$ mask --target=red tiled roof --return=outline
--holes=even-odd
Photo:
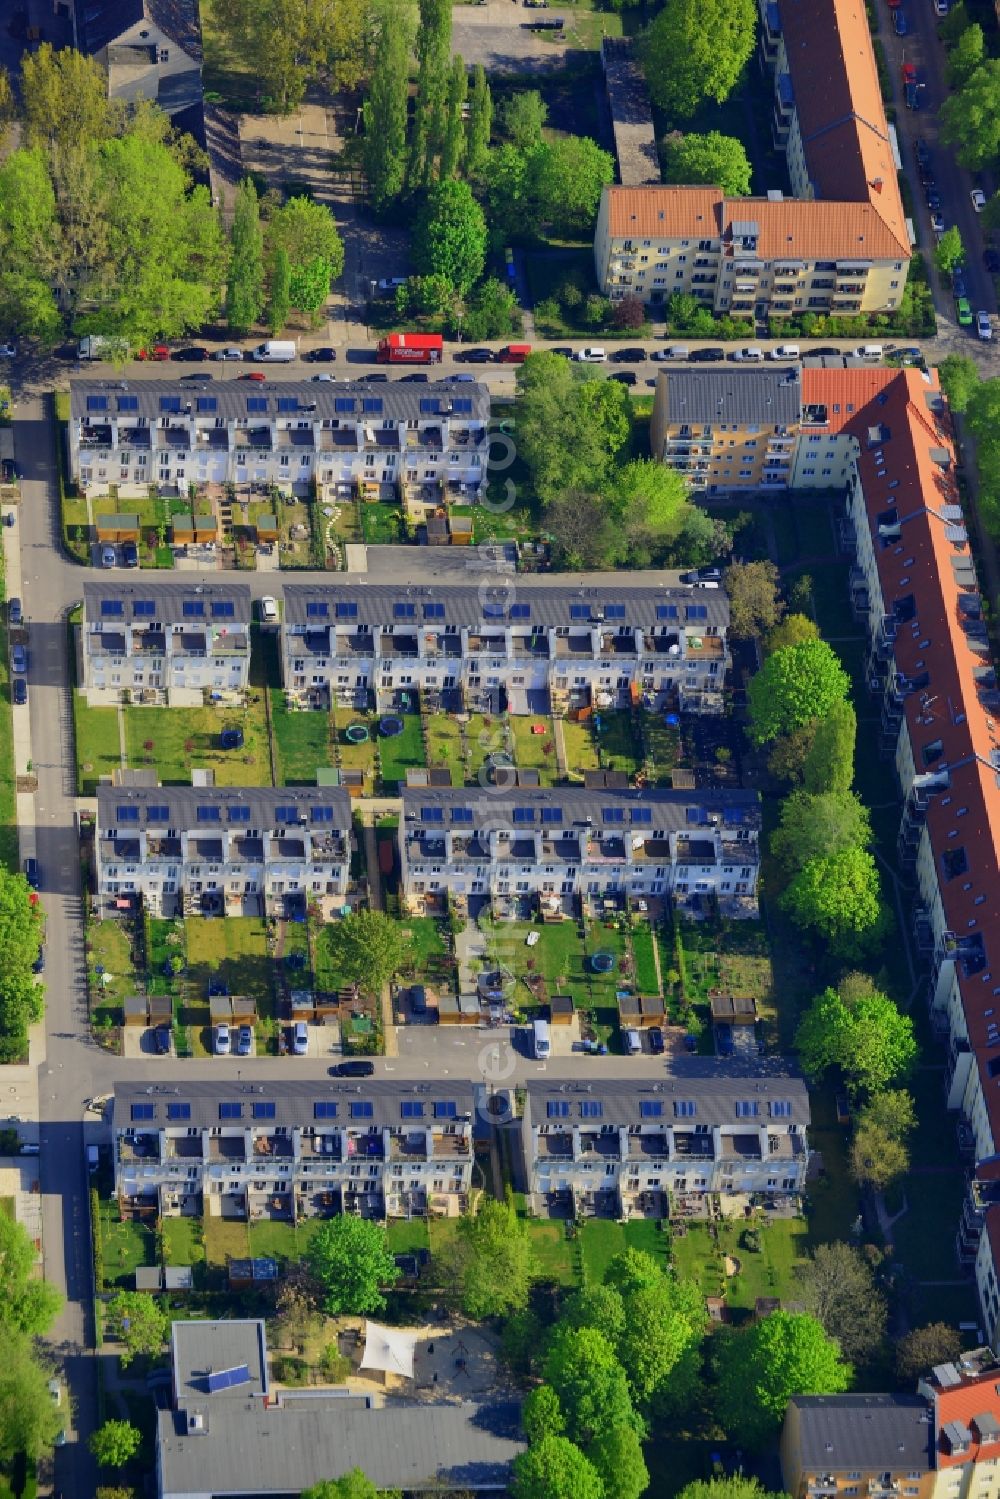
[[[973,1378],[963,1378],[962,1383],[949,1388],[938,1388],[935,1383],[935,1444],[936,1464],[938,1468],[950,1468],[978,1461],[981,1449],[972,1426],[975,1417],[988,1414],[1000,1423],[1000,1395],[997,1391],[998,1371],[995,1367]],[[942,1436],[942,1430],[947,1424],[957,1421],[970,1430],[972,1437],[971,1445],[962,1453],[952,1453],[947,1442]],[[995,1258],[1000,1245],[997,1241],[997,1231],[1000,1226],[1000,1211],[994,1207],[987,1216],[987,1227],[991,1234]],[[984,1455],[997,1456],[997,1444],[994,1442],[982,1448]],[[989,1221],[991,1216],[995,1221],[991,1228]]]

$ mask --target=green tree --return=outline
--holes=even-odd
[[[304,99],[308,85],[323,71],[329,72],[335,88],[356,86],[361,77],[366,9],[365,0],[216,0],[212,16],[232,51],[240,53],[257,84],[266,109],[289,113]]]
[[[666,0],[666,5],[645,31],[641,43],[641,57],[652,100],[673,120],[690,118],[706,98],[721,104],[731,92],[753,53],[757,15],[753,0]]]
[[[709,1480],[697,1480],[685,1486],[680,1492],[677,1499],[782,1499],[781,1495],[769,1494],[755,1478],[733,1475]]]
[[[844,1357],[854,1364],[868,1362],[878,1351],[885,1337],[888,1311],[886,1299],[877,1287],[871,1267],[857,1248],[843,1241],[818,1245],[797,1269],[798,1297],[804,1311],[815,1317],[828,1335],[836,1340]]]
[[[745,196],[750,194],[752,168],[744,146],[739,139],[712,130],[706,134],[675,134],[666,136],[661,145],[664,181],[682,184],[705,184],[719,186],[726,196]]]
[[[955,4],[950,7],[949,14],[938,26],[938,31],[944,45],[948,48],[953,47],[970,24],[970,20],[967,8],[963,0],[956,0]]]
[[[329,297],[330,284],[342,274],[344,262],[344,247],[331,211],[324,205],[302,196],[296,196],[288,199],[271,213],[267,223],[266,240],[272,256],[281,248],[287,253],[290,269],[289,293],[292,307],[310,315],[314,315]]]
[[[912,1329],[896,1342],[896,1371],[900,1384],[913,1385],[923,1375],[938,1365],[957,1361],[962,1352],[962,1338],[957,1329],[943,1322],[936,1322]]]
[[[949,275],[965,261],[966,254],[959,229],[955,226],[951,226],[941,235],[934,252],[935,264],[940,273]]]
[[[867,847],[873,838],[868,810],[857,796],[850,792],[832,792],[812,794],[805,790],[795,790],[782,803],[779,825],[771,835],[771,849],[786,879],[794,876],[811,860],[834,856],[851,849]]]
[[[469,115],[467,125],[466,170],[468,175],[479,176],[488,155],[492,126],[493,109],[491,92],[483,66],[477,63],[473,69],[471,90],[469,96]]]
[[[780,576],[774,563],[765,560],[745,563],[734,563],[725,570],[723,581],[730,605],[730,633],[740,639],[762,634],[774,628],[782,617],[785,609],[780,597]]]
[[[978,366],[968,355],[947,355],[938,363],[938,374],[941,387],[953,410],[959,413],[966,412],[980,380]],[[1000,193],[996,196],[1000,201]]]
[[[612,1347],[616,1346],[624,1332],[626,1319],[625,1302],[621,1292],[614,1285],[598,1284],[584,1287],[568,1298],[563,1308],[561,1322],[572,1327],[589,1327],[597,1329],[605,1336]]]
[[[0,1061],[16,1061],[27,1051],[28,1027],[41,1018],[44,1011],[43,990],[35,981],[32,971],[40,947],[41,929],[37,907],[32,904],[31,892],[23,875],[0,868]],[[16,1257],[17,1238],[13,1235],[8,1245],[14,1264]],[[26,1309],[35,1293],[25,1287],[24,1296]],[[39,1307],[43,1306],[45,1293],[39,1293]]]
[[[628,440],[631,408],[627,392],[618,382],[588,379],[580,366],[552,353],[531,354],[517,370],[516,442],[519,454],[529,466],[536,494],[545,505],[572,488],[591,493],[608,478],[614,458]]]
[[[34,1354],[29,1336],[0,1321],[0,1461],[9,1462],[22,1454],[35,1461],[51,1448],[65,1423],[65,1413],[54,1404],[47,1385],[52,1373],[51,1367]]]
[[[123,1467],[138,1453],[141,1443],[141,1432],[129,1421],[112,1419],[104,1422],[102,1426],[93,1432],[90,1438],[90,1449],[99,1464],[110,1467]]]
[[[786,616],[769,631],[764,642],[765,653],[772,654],[777,650],[819,639],[819,630],[813,620],[801,613],[793,613]]]
[[[156,1298],[145,1293],[121,1291],[111,1298],[106,1308],[106,1330],[111,1337],[121,1342],[123,1347],[120,1357],[122,1367],[127,1367],[137,1355],[158,1355],[162,1350],[170,1324],[165,1310]]]
[[[476,1213],[461,1218],[448,1261],[451,1276],[461,1288],[462,1303],[467,1315],[477,1320],[521,1310],[526,1306],[532,1282],[537,1274],[537,1266],[525,1224],[518,1217],[512,1205],[483,1197]]]
[[[760,671],[750,680],[748,691],[751,737],[758,746],[800,728],[814,719],[821,719],[836,702],[845,698],[849,687],[849,680],[832,648],[825,641],[817,640],[780,650],[768,657]]]
[[[34,1243],[23,1226],[12,1218],[0,1214],[0,1320],[8,1327],[30,1336],[39,1336],[48,1332],[62,1305],[62,1297],[54,1285],[36,1277],[36,1255]]]
[[[658,1287],[664,1278],[662,1270],[650,1254],[644,1251],[630,1247],[618,1252],[610,1261],[605,1271],[604,1284],[618,1291],[623,1297],[628,1298],[639,1292]]]
[[[861,1188],[877,1192],[884,1191],[891,1183],[907,1173],[910,1166],[910,1155],[905,1141],[893,1138],[875,1124],[859,1124],[852,1139],[849,1158],[850,1173]]]
[[[560,566],[572,571],[611,568],[624,562],[627,552],[627,540],[613,518],[610,508],[600,495],[569,487],[545,507],[545,530],[552,543],[556,560]]]
[[[888,1090],[875,1093],[858,1113],[857,1122],[859,1127],[873,1127],[883,1131],[890,1139],[905,1140],[916,1127],[917,1121],[913,1097],[906,1090]]]
[[[990,57],[971,73],[962,88],[950,94],[941,104],[939,111],[942,140],[955,147],[959,162],[970,170],[989,167],[1000,150],[1000,60]]]
[[[378,994],[404,963],[406,948],[398,923],[382,912],[362,908],[351,912],[336,923],[323,928],[319,940],[323,944],[330,969],[345,983],[357,983],[369,993]]]
[[[849,983],[842,982],[838,989],[827,988],[811,1002],[796,1031],[795,1043],[803,1069],[810,1077],[818,1078],[832,1066],[840,1068],[852,1088],[875,1092],[883,1090],[910,1071],[916,1059],[917,1048],[911,1019],[901,1013],[889,998],[866,979],[867,992],[857,990]]]
[[[448,79],[450,68],[452,19],[452,0],[418,0],[419,18],[416,41],[418,66],[408,178],[411,189],[428,188],[432,182],[446,134]]]
[[[987,528],[994,537],[1000,536],[1000,379],[980,380],[970,394],[967,412],[967,423],[975,439],[977,464],[980,477],[979,512]]]
[[[682,1409],[692,1391],[696,1369],[692,1357],[704,1327],[704,1303],[696,1288],[682,1281],[661,1275],[656,1284],[636,1290],[624,1298],[626,1317],[624,1329],[614,1349],[625,1372],[634,1404],[644,1409],[665,1400]]]
[[[559,1436],[564,1434],[565,1423],[556,1393],[551,1386],[543,1384],[534,1388],[527,1396],[523,1404],[521,1416],[524,1429],[529,1441],[533,1445],[551,1435]]]
[[[325,1480],[302,1491],[301,1499],[394,1499],[393,1495],[384,1490],[380,1490],[360,1469],[354,1468],[335,1480]]]
[[[413,258],[418,270],[426,274],[437,274],[446,277],[458,291],[467,292],[482,275],[485,263],[487,239],[486,223],[483,212],[466,183],[453,180],[442,180],[433,186],[417,216],[414,231]]]
[[[559,1325],[554,1332],[543,1366],[543,1376],[554,1389],[564,1416],[568,1437],[584,1445],[611,1427],[634,1424],[636,1419],[625,1373],[606,1337],[594,1328],[576,1328]]]
[[[264,278],[263,239],[257,194],[253,181],[247,177],[239,183],[235,196],[226,305],[227,325],[234,333],[245,334],[260,318],[264,305]]]
[[[1000,192],[994,192],[992,196],[988,198],[980,216],[980,221],[983,229],[994,235],[1000,228]]]
[[[44,41],[35,53],[24,53],[21,64],[22,127],[20,144],[24,147],[42,146],[51,150],[88,148],[114,133],[119,111],[108,99],[106,75],[97,60],[68,48],[57,50]]]
[[[329,1315],[360,1315],[382,1311],[385,1305],[383,1289],[392,1286],[399,1277],[400,1272],[387,1246],[385,1229],[376,1222],[349,1214],[342,1214],[323,1223],[308,1245],[305,1258],[310,1270],[323,1289],[323,1306]]]
[[[465,337],[470,341],[493,340],[521,330],[522,324],[516,294],[496,277],[489,277],[480,283],[474,290],[466,305],[466,314],[463,326]]]
[[[857,720],[853,705],[845,698],[833,703],[824,717],[816,721],[815,729],[802,764],[803,782],[806,790],[814,794],[849,792],[854,778],[854,760]]]
[[[403,319],[414,316],[429,317],[441,322],[448,322],[453,318],[460,303],[457,292],[445,276],[436,274],[430,275],[409,277],[404,285],[396,288],[395,303],[397,315]]]
[[[647,1490],[650,1480],[639,1436],[632,1426],[618,1425],[603,1431],[587,1446],[585,1455],[592,1464],[603,1484],[605,1499],[639,1499]]]
[[[513,1465],[512,1499],[605,1499],[604,1487],[595,1469],[577,1446],[563,1436],[548,1435],[515,1458]]]
[[[447,107],[447,123],[441,152],[440,171],[441,178],[451,178],[457,171],[465,154],[466,142],[466,132],[463,109],[467,102],[468,92],[468,77],[464,62],[459,55],[453,58],[448,86]]]
[[[287,251],[279,246],[274,253],[271,267],[268,302],[268,321],[272,335],[277,335],[286,325],[291,311],[291,270]]]
[[[882,901],[879,874],[873,856],[861,847],[849,847],[838,852],[810,859],[798,870],[781,898],[781,905],[797,925],[812,931],[842,956],[850,957],[862,951],[887,929],[889,914]]]
[[[551,233],[562,237],[592,233],[603,187],[614,181],[614,158],[588,137],[571,135],[540,143],[526,155],[525,191],[532,219],[548,225]]]
[[[773,1440],[792,1394],[839,1394],[849,1388],[853,1371],[841,1358],[839,1348],[816,1319],[808,1315],[777,1311],[740,1331],[716,1338],[717,1416],[731,1440],[758,1449]]]
[[[409,66],[414,32],[411,10],[404,5],[394,9],[386,5],[374,18],[374,54],[368,96],[363,105],[364,135],[362,146],[362,159],[376,213],[383,214],[401,195],[405,180]]]
[[[647,560],[652,552],[674,543],[681,534],[690,506],[688,491],[682,474],[664,464],[648,459],[637,459],[614,471],[610,479],[610,506],[615,524],[625,540],[628,554],[636,566]]]
[[[500,109],[500,123],[504,133],[518,150],[527,151],[542,140],[542,132],[548,116],[548,107],[538,90],[519,90],[509,96]]]
[[[950,90],[961,89],[980,65],[985,61],[986,53],[984,33],[979,23],[972,23],[962,33],[948,54],[947,65],[948,82]]]

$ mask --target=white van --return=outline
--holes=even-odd
[[[858,346],[854,351],[854,356],[859,359],[876,362],[881,361],[883,357],[883,346],[878,344],[869,344]]]
[[[746,348],[735,351],[732,356],[733,362],[741,362],[758,363],[764,361],[764,354],[762,348],[755,346],[751,346]]]
[[[774,349],[772,356],[773,360],[797,360],[801,357],[799,345],[790,344],[788,345],[780,345]]]
[[[629,1029],[624,1031],[623,1036],[626,1052],[630,1055],[636,1055],[641,1054],[642,1048],[640,1033],[634,1029]]]
[[[690,356],[690,350],[688,346],[680,345],[674,345],[661,350],[654,351],[650,357],[655,361],[665,361],[672,360],[687,361]]]
[[[256,347],[250,357],[254,360],[260,362],[293,362],[297,356],[296,344],[291,341],[269,340]]]
[[[551,1051],[550,1031],[549,1022],[545,1020],[534,1020],[532,1027],[533,1056],[539,1060],[545,1060],[549,1058]]]

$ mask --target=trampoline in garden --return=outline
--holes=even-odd
[[[242,729],[235,727],[231,727],[223,730],[220,737],[221,747],[224,750],[235,750],[241,748],[244,743],[244,735]]]
[[[350,743],[359,744],[366,742],[369,738],[369,732],[367,726],[361,723],[351,723],[345,730],[345,737]]]
[[[600,950],[591,955],[591,970],[600,974],[608,974],[615,968],[616,960],[615,954],[607,950]]]
[[[399,736],[404,731],[404,722],[401,716],[395,715],[386,715],[380,719],[379,728],[383,737],[391,738]]]

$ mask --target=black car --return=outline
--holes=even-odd
[[[966,297],[968,294],[966,285],[963,274],[960,267],[955,267],[952,273],[952,286],[953,294],[956,298],[961,297]]]
[[[131,568],[137,567],[139,563],[138,550],[136,544],[130,540],[122,544],[122,564],[124,567]]]
[[[27,686],[23,677],[14,677],[12,683],[12,701],[14,705],[25,705],[27,702]]]
[[[680,580],[682,584],[692,585],[701,582],[720,582],[722,577],[721,569],[714,566],[705,566],[680,574]]]
[[[725,351],[721,348],[712,347],[692,350],[689,356],[690,362],[723,362],[725,358]]]
[[[400,383],[427,383],[430,377],[424,372],[414,372],[400,377]]]
[[[641,348],[625,348],[614,351],[611,356],[612,362],[623,363],[631,363],[644,362],[646,358],[646,352]]]
[[[198,346],[193,346],[174,350],[171,356],[172,360],[182,362],[202,362],[208,358],[208,349]]]
[[[31,889],[36,891],[40,889],[41,881],[41,873],[39,864],[37,858],[33,857],[29,857],[24,860],[24,866],[23,866],[25,878]]]
[[[19,597],[11,597],[8,602],[8,621],[11,626],[20,626],[23,622],[23,608],[22,603]]]
[[[328,347],[321,347],[308,351],[304,357],[306,361],[310,362],[327,363],[335,362],[337,357],[337,353],[335,349]]]
[[[610,379],[627,386],[631,387],[636,385],[636,375],[630,371],[613,372],[609,377]]]
[[[988,272],[993,273],[1000,272],[1000,252],[994,249],[988,249],[984,251],[983,257],[984,265]]]
[[[384,383],[388,381],[388,375],[384,373],[369,373],[362,376],[361,380],[366,383]]]
[[[455,355],[456,361],[470,363],[482,363],[493,362],[495,357],[491,350],[482,348],[474,348],[466,350]]]
[[[918,163],[923,164],[929,160],[930,153],[926,143],[923,138],[915,138],[914,147],[916,156]]]
[[[211,382],[215,376],[210,372],[201,372],[197,374],[190,374],[179,377],[181,383],[191,382],[196,383]]]
[[[664,1037],[661,1027],[651,1027],[648,1032],[648,1038],[650,1051],[655,1054],[662,1054],[665,1048]]]
[[[37,957],[32,966],[32,973],[39,974],[44,971],[45,963],[45,946],[41,943]]]
[[[329,1071],[330,1076],[351,1077],[369,1077],[373,1075],[375,1070],[374,1063],[369,1060],[358,1059],[346,1061],[331,1067]]]
[[[566,358],[570,359],[574,358],[574,350],[570,347],[566,347],[560,346],[549,350],[550,353]]]
[[[171,1049],[171,1035],[170,1026],[162,1025],[155,1028],[154,1033],[154,1043],[157,1053],[164,1055],[169,1054]]]

